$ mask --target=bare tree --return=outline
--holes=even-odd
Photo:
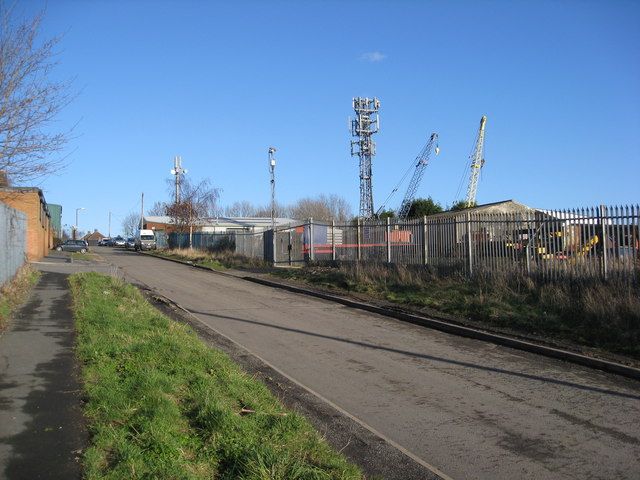
[[[224,211],[226,216],[233,217],[248,217],[255,216],[258,208],[251,203],[247,201],[238,201],[229,206],[225,207]]]
[[[281,218],[290,216],[290,207],[280,204],[277,201],[275,204],[275,216]],[[270,218],[271,214],[271,206],[270,204],[256,207],[254,214],[255,217],[266,217]]]
[[[210,180],[206,179],[195,185],[185,179],[181,185],[181,197],[180,202],[167,205],[166,214],[171,217],[175,226],[177,231],[192,233],[193,227],[201,224],[204,220],[213,216],[217,213],[217,204],[220,194],[220,189],[211,186]]]
[[[311,217],[318,220],[328,221],[333,220],[344,221],[351,217],[351,209],[347,201],[343,198],[337,195],[328,195],[322,194],[315,198],[305,198],[301,199],[294,205],[290,209],[290,214],[293,218],[300,219],[305,219]]]
[[[320,196],[320,199],[326,202],[334,220],[340,221],[344,221],[348,220],[353,217],[353,212],[351,206],[347,200],[340,196],[335,194],[332,194],[327,197],[323,195]]]
[[[16,19],[13,7],[8,7],[0,0],[0,171],[5,171],[11,182],[20,183],[48,175],[58,170],[63,165],[63,158],[59,156],[69,138],[69,131],[56,132],[53,123],[59,113],[71,100],[68,81],[54,81],[50,74],[55,66],[55,48],[59,42],[59,37],[47,40],[43,43],[38,43],[38,34],[42,19],[42,13],[28,20]]]
[[[123,220],[122,223],[122,227],[125,237],[133,237],[140,226],[140,215],[134,212],[130,212]]]
[[[157,201],[153,204],[153,205],[147,212],[148,215],[153,216],[162,216],[166,215],[167,207],[168,206],[165,202]]]

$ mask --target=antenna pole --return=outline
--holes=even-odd
[[[175,200],[176,204],[180,202],[180,168],[181,160],[179,156],[174,157],[174,168],[176,172],[175,177]]]
[[[271,229],[274,230],[275,228],[275,169],[276,161],[273,154],[277,151],[275,147],[270,147],[268,151],[269,157],[270,185],[271,183]]]
[[[174,168],[169,172],[175,176],[175,202],[176,204],[180,203],[181,183],[181,179],[182,175],[186,174],[187,170],[182,168],[181,161],[181,156],[174,156]]]

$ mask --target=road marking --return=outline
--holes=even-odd
[[[320,394],[284,372],[257,354],[216,329],[202,320],[196,315],[172,300],[169,300],[175,305],[208,329],[214,332],[250,354],[258,359],[266,365],[293,383],[315,396],[378,437],[439,477],[443,480],[453,480],[453,478],[447,475],[436,467],[426,462],[410,451],[405,448],[374,428],[345,410]]]

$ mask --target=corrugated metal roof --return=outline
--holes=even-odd
[[[200,219],[196,224],[203,227],[227,227],[231,228],[271,227],[271,217],[217,217],[216,218]],[[144,216],[144,221],[149,222],[169,225],[174,224],[172,217],[168,216]],[[300,222],[296,220],[288,218],[279,217],[274,219],[276,226],[282,226],[292,224],[299,224]]]
[[[427,218],[452,217],[468,213],[482,213],[486,211],[489,213],[500,213],[501,208],[506,213],[517,211],[526,211],[535,212],[536,209],[527,206],[514,200],[511,199],[507,200],[494,202],[460,210],[451,210],[432,215]]]

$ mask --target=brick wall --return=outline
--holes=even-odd
[[[24,213],[27,218],[27,230],[26,247],[27,259],[30,261],[36,261],[42,259],[49,251],[53,246],[53,232],[51,228],[51,221],[43,195],[39,189],[9,188],[0,189],[0,200],[11,207]]]

